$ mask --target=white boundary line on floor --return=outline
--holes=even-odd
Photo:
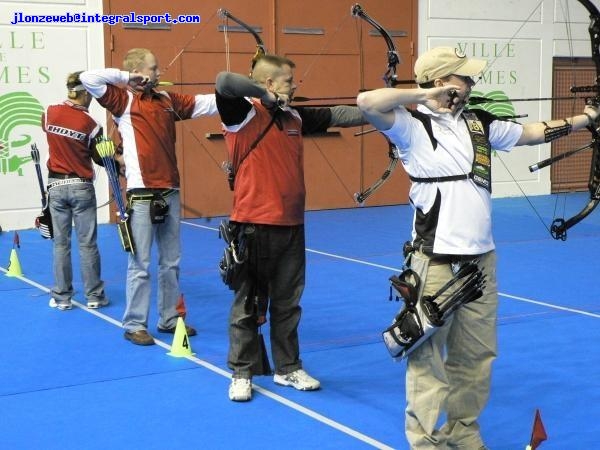
[[[498,295],[504,297],[523,302],[547,307],[553,309],[589,316],[589,317],[600,318],[600,314],[593,313],[577,309],[565,307],[531,299],[524,297],[499,292]],[[313,250],[307,248],[306,251],[322,255],[357,263],[388,270],[395,272],[400,272],[402,269],[380,265],[352,258],[344,257],[339,255]]]
[[[523,297],[500,292],[498,295],[504,297],[523,302],[547,307],[553,309],[587,316],[595,318],[600,318],[600,314],[593,313],[582,310],[555,305],[547,302],[538,301],[524,297]],[[307,252],[356,263],[399,273],[401,268],[382,265],[344,256],[312,249],[306,248]],[[201,225],[185,221],[180,222],[195,227],[211,230],[218,231],[217,228]]]
[[[316,412],[253,383],[253,389],[257,392],[337,430],[379,449],[388,450],[393,450],[393,448]],[[500,296],[523,302],[544,306],[553,309],[584,315],[600,319],[600,315],[576,309],[564,307],[513,295],[503,293],[499,293]],[[312,249],[306,248],[307,252],[368,266],[394,272],[400,272],[400,268],[377,264],[358,259]],[[211,371],[227,378],[231,378],[231,373],[194,356],[183,356],[191,361]],[[83,304],[73,300],[74,305],[122,329],[120,322],[96,310],[89,309]],[[20,280],[47,293],[51,293],[48,288],[23,276],[15,276]],[[182,224],[213,231],[218,231],[218,228],[198,224],[186,221],[181,221]],[[171,346],[155,338],[156,345],[171,351]],[[0,267],[0,271],[7,273],[7,269]]]
[[[394,448],[387,445],[327,417],[260,386],[253,384],[253,390],[313,419],[378,449],[385,450],[393,450]],[[192,355],[183,357],[215,373],[223,376],[227,378],[231,378],[231,373]],[[76,301],[72,301],[73,305],[83,310],[120,328],[122,328],[121,322],[114,319],[104,314],[97,309],[90,309],[80,302]],[[16,278],[48,294],[50,293],[50,289],[24,276],[13,276]],[[171,346],[155,337],[154,340],[157,345],[167,350],[171,351]],[[0,271],[7,273],[7,269],[0,267]]]

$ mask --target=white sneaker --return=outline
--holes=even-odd
[[[52,308],[56,308],[62,311],[68,310],[72,309],[72,304],[70,300],[66,302],[58,302],[53,298],[51,298],[49,302],[49,306]]]
[[[97,309],[108,305],[110,301],[106,297],[101,300],[96,300],[98,299],[92,300],[88,300],[87,304],[87,308],[92,309]]]
[[[232,380],[229,389],[229,399],[233,401],[243,402],[251,400],[252,394],[252,384],[251,379],[245,378],[232,378]]]
[[[298,390],[309,391],[316,390],[320,388],[320,382],[312,377],[305,371],[303,369],[299,369],[295,371],[284,375],[276,374],[274,376],[274,383],[285,386],[291,386]]]

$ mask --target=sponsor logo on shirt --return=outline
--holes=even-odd
[[[86,141],[87,135],[78,131],[53,125],[49,125],[46,130],[51,133],[71,138],[80,141]]]

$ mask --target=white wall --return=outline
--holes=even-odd
[[[502,89],[510,98],[550,97],[552,92],[552,57],[557,56],[590,56],[587,11],[575,0],[419,0],[419,51],[440,45],[461,47],[469,56],[488,59],[490,69],[485,78],[474,88],[484,93]],[[0,99],[16,92],[27,92],[43,107],[66,99],[65,78],[68,72],[104,66],[103,29],[101,24],[10,24],[16,11],[28,14],[102,13],[102,0],[31,0],[0,0]],[[5,230],[32,228],[35,218],[40,210],[40,196],[33,162],[29,160],[31,142],[36,142],[42,154],[42,163],[47,159],[47,148],[44,134],[38,124],[21,124],[14,127],[0,123],[0,133],[9,129],[8,143],[0,152],[0,226]],[[502,160],[508,167],[512,177],[499,160],[494,161],[494,196],[522,195],[513,179],[513,175],[528,195],[550,193],[550,172],[547,168],[531,175],[526,167],[550,155],[550,145],[542,146],[519,148],[508,154],[501,154]],[[551,102],[523,102],[514,104],[517,113],[529,115],[524,121],[536,121],[550,118]],[[97,171],[96,188],[99,206],[108,200],[108,185],[104,170]],[[93,102],[91,114],[103,123],[106,117],[103,109]],[[109,207],[98,209],[100,223],[109,221]],[[599,0],[592,0],[599,7]]]
[[[4,231],[32,228],[36,217],[41,211],[41,201],[34,163],[30,159],[30,145],[36,142],[41,154],[42,172],[46,183],[47,169],[45,165],[48,155],[45,135],[36,120],[40,109],[54,103],[60,103],[66,99],[65,79],[69,72],[104,66],[103,31],[101,24],[70,23],[28,23],[12,24],[15,12],[32,15],[78,13],[94,14],[102,12],[102,0],[63,0],[59,2],[46,0],[28,1],[16,0],[12,1],[0,1],[0,138],[8,141],[0,151],[0,225]],[[108,200],[108,184],[104,170],[99,167],[95,184],[99,206]],[[16,92],[25,92],[31,95],[28,105],[16,106],[11,103],[10,114],[3,112],[2,99],[5,104]],[[89,112],[105,126],[105,111],[94,101]],[[109,218],[109,207],[98,209],[99,222],[107,222]]]
[[[432,47],[443,45],[461,48],[468,56],[488,60],[488,70],[485,77],[473,89],[485,94],[497,90],[502,90],[511,98],[552,97],[552,69],[553,57],[591,56],[588,28],[589,20],[587,10],[576,0],[449,0],[419,0],[419,48],[421,53]],[[532,147],[520,147],[509,153],[500,152],[493,162],[493,191],[495,197],[522,195],[513,176],[527,195],[550,194],[550,171],[547,167],[531,175],[527,166],[550,156],[550,144]],[[519,119],[522,123],[549,119],[551,115],[551,102],[521,102],[513,104],[517,114],[528,114],[527,118]],[[575,115],[584,109],[582,105],[574,111]],[[599,8],[599,0],[591,0]]]

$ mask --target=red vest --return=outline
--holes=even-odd
[[[241,125],[230,127],[224,131],[225,138],[230,158],[236,171],[232,213],[230,218],[234,221],[251,223],[290,226],[304,223],[305,195],[303,153],[302,122],[297,112],[292,109],[278,112],[279,118],[239,167],[239,163],[252,144],[268,125],[271,120],[271,115],[258,101],[253,100],[254,107],[250,112],[248,118]]]

